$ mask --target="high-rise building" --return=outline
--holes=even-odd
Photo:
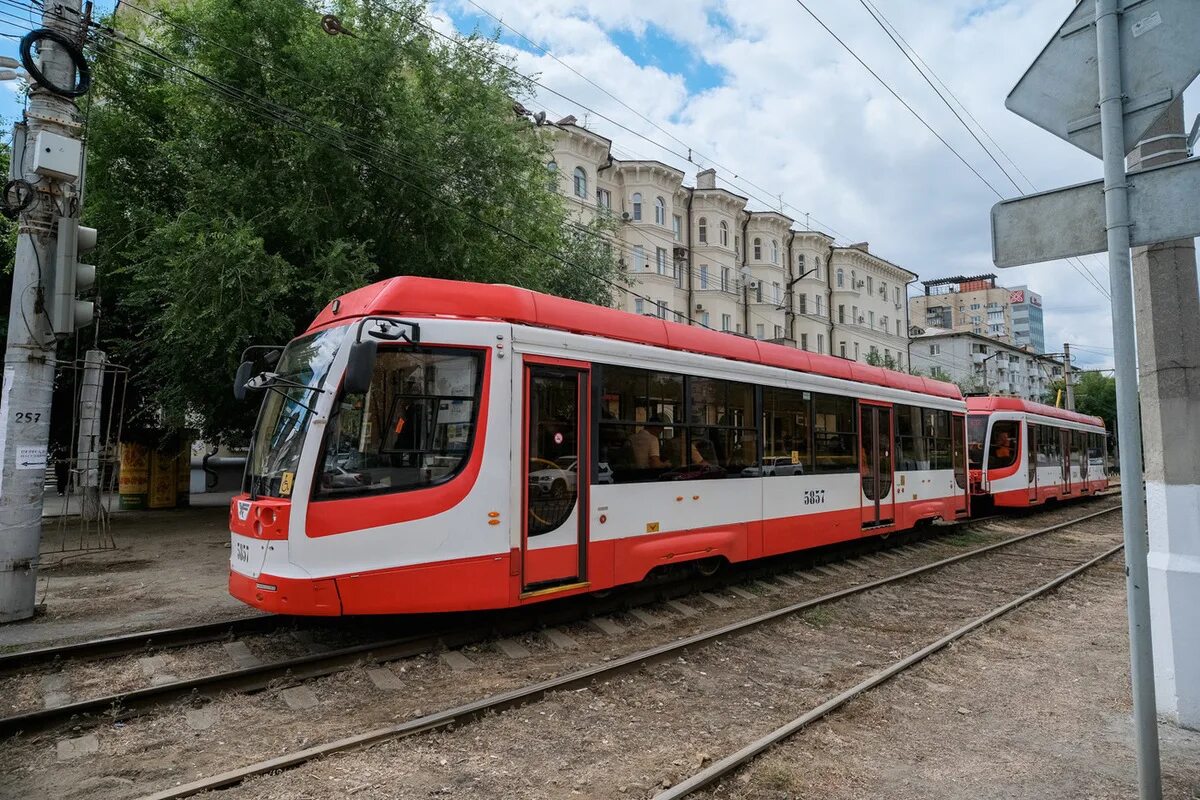
[[[1041,295],[1031,291],[1025,285],[1010,289],[1010,302],[1012,317],[1013,344],[1026,347],[1036,353],[1045,353],[1045,345],[1042,300]]]
[[[974,276],[957,276],[923,282],[925,293],[909,299],[909,311],[912,325],[924,328],[934,328],[971,333],[1014,344],[1012,308],[1010,290],[997,286],[994,273]]]

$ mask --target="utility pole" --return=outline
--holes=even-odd
[[[1139,795],[1142,800],[1158,800],[1162,797],[1161,770],[1157,722],[1147,574],[1147,528],[1137,376],[1130,251],[1131,237],[1124,123],[1125,89],[1123,84],[1120,0],[1095,0],[1099,111],[1102,143],[1104,200],[1112,314],[1117,411],[1122,431],[1120,454],[1123,532],[1125,551],[1128,624],[1131,654],[1131,674]]]
[[[1073,386],[1073,382],[1070,347],[1070,343],[1064,343],[1063,347],[1064,371],[1064,379],[1066,402],[1066,409],[1074,412],[1075,408]]]
[[[1153,639],[1157,711],[1182,726],[1200,730],[1200,616],[1200,539],[1195,514],[1200,505],[1200,325],[1200,293],[1198,289],[1194,240],[1190,238],[1135,248],[1133,252],[1133,275],[1141,392],[1141,423],[1144,440],[1149,542],[1148,573]],[[1130,155],[1130,169],[1156,167],[1186,158],[1186,138],[1181,97],[1147,132]]]
[[[4,202],[20,216],[0,402],[0,623],[33,616],[55,367],[55,350],[58,339],[90,320],[91,308],[74,300],[77,277],[86,289],[86,268],[74,262],[76,242],[60,243],[62,233],[89,238],[78,225],[79,204],[78,181],[82,165],[81,130],[74,98],[87,91],[90,74],[78,46],[81,39],[80,0],[63,0],[45,6],[41,29],[30,32],[22,41],[22,60],[32,82],[25,119],[14,128],[13,176],[19,181]]]

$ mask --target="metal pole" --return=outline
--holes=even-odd
[[[68,183],[46,179],[33,171],[36,138],[43,130],[78,139],[77,108],[74,101],[35,85],[31,92],[25,118],[27,146],[12,156],[22,162],[13,171],[35,186],[33,203],[20,216],[0,405],[0,622],[24,619],[34,614],[36,577],[42,521],[43,497],[55,369],[54,359],[56,339],[47,313],[53,300],[51,279],[56,247],[56,198],[66,204],[74,188]],[[41,70],[56,85],[71,85],[75,77],[70,56],[58,45],[44,40],[40,46]],[[80,0],[63,0],[45,7],[42,26],[73,36],[78,25]]]
[[[1066,401],[1066,408],[1069,410],[1075,410],[1074,394],[1073,389],[1070,347],[1069,343],[1064,343],[1064,378]]]
[[[1130,226],[1126,174],[1119,20],[1120,0],[1096,0],[1096,24],[1106,220],[1115,361],[1117,412],[1120,434],[1120,458],[1132,688],[1140,800],[1159,800],[1162,796],[1147,577],[1147,522],[1143,476],[1130,252]]]

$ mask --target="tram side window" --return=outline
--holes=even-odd
[[[1061,463],[1061,454],[1059,429],[1053,426],[1040,425],[1038,431],[1039,465],[1058,467]]]
[[[1001,469],[1011,466],[1016,460],[1019,448],[1019,432],[1020,422],[1016,420],[998,420],[993,423],[990,442],[988,462],[988,469]]]
[[[683,449],[683,430],[679,423],[683,417],[683,376],[615,366],[598,367],[600,374],[600,400],[597,450],[598,460],[610,468],[613,481],[617,483],[655,480],[672,468]],[[607,471],[601,466],[600,475]]]
[[[968,456],[969,469],[982,469],[984,445],[987,430],[988,416],[983,414],[968,415],[967,422]]]
[[[818,473],[834,473],[858,471],[857,432],[855,421],[855,404],[853,398],[821,394],[814,394],[813,426],[814,430],[814,471]]]
[[[933,470],[949,470],[954,468],[952,437],[951,433],[952,417],[951,412],[943,410],[923,409],[926,434],[928,438],[932,465]]]
[[[764,473],[777,476],[810,474],[813,470],[811,443],[812,396],[810,392],[772,388],[765,388],[763,392],[763,411]]]
[[[895,405],[897,446],[899,457],[897,468],[904,471],[925,470],[944,470],[953,468],[953,455],[951,433],[952,416],[950,412],[911,406]]]
[[[748,476],[756,472],[747,468],[756,466],[758,462],[757,442],[759,438],[755,424],[754,389],[752,385],[701,377],[689,377],[687,381],[688,399],[688,434],[691,458],[689,464],[681,467],[676,475],[666,476],[672,479],[689,479]]]
[[[371,385],[366,394],[341,394],[329,422],[321,459],[321,470],[313,490],[315,499],[393,492],[439,484],[455,476],[466,462],[473,443],[481,383],[481,355],[467,350],[412,348],[380,348]]]

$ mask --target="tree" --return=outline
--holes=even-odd
[[[127,9],[110,22],[176,64],[175,68],[127,41],[106,40],[96,49],[96,87],[88,124],[89,163],[85,221],[102,232],[98,260],[104,339],[116,360],[136,366],[131,384],[133,424],[174,428],[189,422],[208,438],[241,437],[252,421],[253,409],[232,399],[229,387],[242,348],[252,343],[280,343],[297,334],[332,297],[368,282],[403,274],[516,284],[592,302],[609,302],[617,268],[601,237],[568,225],[563,201],[547,182],[548,143],[531,123],[514,112],[514,99],[529,95],[527,82],[493,62],[502,61],[494,42],[474,36],[464,48],[435,39],[423,25],[424,5],[407,0],[389,9],[343,0],[306,13],[294,0],[200,0],[157,6],[164,23]],[[321,13],[334,13],[354,35],[327,36],[320,27]]]
[[[890,353],[881,356],[875,349],[868,352],[865,360],[869,365],[882,367],[893,370],[897,370],[897,365],[896,360],[892,357]]]
[[[1113,432],[1116,416],[1116,382],[1114,377],[1098,372],[1081,372],[1074,383],[1075,410],[1081,413],[1099,417],[1103,419],[1109,432]],[[1056,404],[1059,392],[1064,391],[1064,405],[1065,403],[1065,383],[1060,379],[1051,384],[1044,401],[1051,405]]]

